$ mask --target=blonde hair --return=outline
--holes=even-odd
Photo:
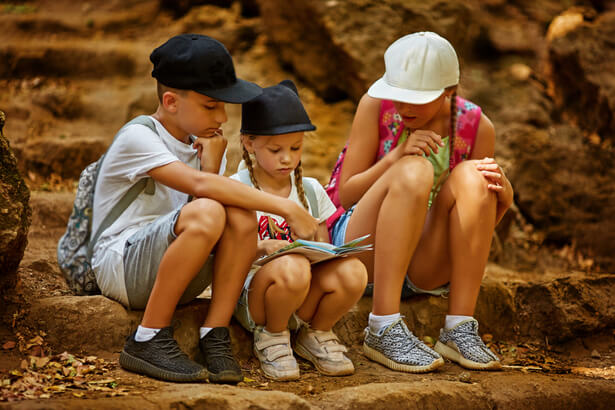
[[[297,190],[298,196],[302,204],[306,210],[309,210],[309,205],[305,193],[303,185],[303,177],[302,164],[300,160],[298,164],[294,171],[295,185]],[[244,161],[249,173],[250,179],[254,187],[260,190],[260,187],[254,175],[254,169],[251,157],[249,153],[246,149],[243,143],[243,138],[249,138],[253,140],[257,137],[250,135],[242,135],[240,140],[242,147],[242,157]]]

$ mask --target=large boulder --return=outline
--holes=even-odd
[[[588,135],[593,134],[594,142],[610,141],[609,148],[615,141],[615,73],[613,69],[615,65],[615,10],[599,16],[594,22],[581,22],[560,36],[553,36],[549,46],[549,61],[554,90],[559,105],[564,112],[575,120]]]
[[[377,1],[371,0],[349,0],[345,1],[325,0],[258,0],[266,33],[278,49],[278,53],[283,62],[289,65],[327,101],[333,101],[349,96],[357,101],[366,90],[369,84],[382,76],[384,69],[383,54],[388,45],[398,38],[411,32],[428,30],[437,32],[449,39],[458,50],[466,50],[479,35],[478,23],[473,19],[469,6],[463,1],[444,2],[433,0],[413,0],[402,2],[394,0]]]
[[[16,160],[10,148],[8,140],[4,137],[2,130],[5,120],[5,114],[0,110],[0,276],[10,273],[15,272],[23,256],[27,241],[27,234],[31,220],[31,209],[29,205],[30,192],[18,170]]]

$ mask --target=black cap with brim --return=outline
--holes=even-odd
[[[194,91],[227,103],[241,104],[248,102],[262,94],[262,88],[253,83],[237,78],[237,81],[232,85],[228,87],[217,89],[202,89],[204,90],[195,89]]]
[[[314,131],[316,128],[312,123],[299,98],[297,89],[294,83],[289,80],[285,80],[274,86],[264,88],[262,94],[256,98],[242,105],[242,122],[241,133],[255,135],[276,135],[304,131]]]

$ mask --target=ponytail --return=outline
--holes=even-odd
[[[297,190],[298,196],[305,209],[309,211],[309,206],[306,198],[304,189],[303,185],[302,168],[301,160],[294,171],[295,183]]]
[[[454,160],[454,151],[456,134],[457,106],[457,101],[456,103],[457,95],[457,90],[455,89],[450,99],[450,133],[449,142],[450,146],[449,151],[449,165],[451,168]]]

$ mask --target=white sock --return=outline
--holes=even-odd
[[[162,329],[148,328],[144,327],[140,325],[139,325],[135,335],[135,341],[140,342],[145,342],[150,340],[158,334],[158,332]]]
[[[205,337],[213,328],[207,327],[200,327],[199,331],[201,339]]]
[[[445,328],[446,330],[450,330],[463,321],[474,318],[472,316],[454,315],[446,315],[445,322]]]
[[[370,312],[368,321],[370,330],[373,333],[379,334],[382,329],[390,325],[400,318],[401,316],[399,312],[394,314],[386,315],[375,315]]]

